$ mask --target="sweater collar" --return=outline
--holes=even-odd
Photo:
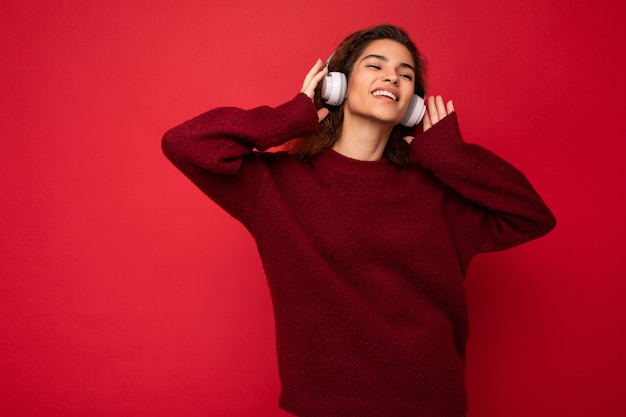
[[[386,157],[376,161],[364,161],[350,158],[339,153],[331,148],[323,151],[312,160],[313,165],[319,170],[324,171],[331,170],[343,175],[361,179],[379,179],[388,178],[396,173],[398,168],[391,163]]]

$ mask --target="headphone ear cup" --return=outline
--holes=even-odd
[[[415,94],[410,105],[406,115],[401,122],[401,124],[408,127],[412,127],[420,123],[425,113],[425,106],[423,98]]]
[[[342,104],[345,98],[347,89],[347,79],[344,73],[338,72],[329,72],[322,82],[321,93],[322,98],[328,105],[338,106]]]

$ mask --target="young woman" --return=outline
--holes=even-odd
[[[163,149],[168,158],[200,189],[247,228],[256,241],[268,281],[274,309],[277,351],[282,388],[280,406],[294,415],[306,417],[465,416],[464,370],[468,323],[463,280],[471,259],[476,253],[505,249],[544,235],[556,225],[553,216],[521,172],[491,152],[462,140],[452,102],[430,96],[424,105],[423,59],[406,33],[397,27],[385,25],[363,30],[348,37],[334,53],[327,68],[319,59],[305,78],[301,92],[282,106],[250,109],[217,108],[173,128],[163,136]],[[320,84],[332,82],[328,70],[346,75],[347,87],[343,101],[323,103]],[[413,138],[415,119],[405,124],[408,115],[421,116],[420,107],[425,109],[419,135]],[[264,152],[289,141],[289,152]]]

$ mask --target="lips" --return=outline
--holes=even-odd
[[[398,98],[396,94],[392,92],[387,90],[380,89],[372,92],[371,94],[376,97],[381,96],[387,97],[391,99],[396,102],[398,101]]]

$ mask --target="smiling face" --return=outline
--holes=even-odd
[[[414,95],[415,64],[411,54],[405,46],[395,41],[387,39],[372,41],[357,59],[350,75],[344,107],[344,114],[346,118],[363,118],[393,125],[399,124],[407,112]]]

